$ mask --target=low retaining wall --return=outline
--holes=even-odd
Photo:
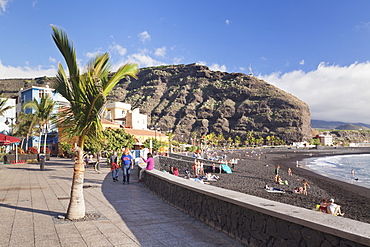
[[[38,162],[38,160],[39,154],[18,154],[17,157],[17,162],[20,163],[27,163],[27,161],[34,161]],[[6,164],[16,163],[16,158],[15,154],[6,154],[8,155],[3,155],[1,158],[1,159],[5,165]],[[46,154],[46,160],[50,160],[50,154]]]
[[[188,180],[157,170],[146,171],[144,183],[147,187],[168,203],[213,227],[235,238],[244,244],[250,246],[370,246],[370,224],[364,223],[341,217],[337,217],[319,212],[302,208],[265,199]],[[158,163],[163,162],[164,158],[156,157],[156,168],[163,166]],[[167,163],[173,162],[170,158]]]

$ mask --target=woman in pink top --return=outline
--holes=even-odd
[[[153,157],[151,153],[148,153],[147,155],[147,159],[146,159],[142,157],[141,157],[144,162],[147,163],[146,169],[141,169],[139,175],[139,181],[137,182],[142,182],[142,175],[144,171],[149,170],[153,170],[154,168],[154,161]]]

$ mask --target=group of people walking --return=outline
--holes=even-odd
[[[130,182],[130,172],[134,167],[134,161],[128,149],[124,149],[122,156],[119,158],[116,151],[114,151],[112,155],[109,158],[110,165],[111,167],[111,171],[113,182],[117,182],[118,180],[120,167],[122,169],[123,173],[123,184],[129,184]],[[153,157],[151,153],[147,153],[147,160],[143,157],[140,158],[147,164],[146,168],[141,170],[139,174],[139,178],[138,182],[141,182],[143,173],[146,170],[152,170],[154,167],[154,161]],[[119,161],[120,159],[120,163],[119,165]]]

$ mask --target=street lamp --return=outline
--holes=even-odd
[[[13,134],[14,127],[14,123],[17,124],[19,124],[19,122],[16,118],[12,117],[7,117],[5,123],[7,125],[11,124],[10,125],[11,129],[11,134]],[[9,121],[10,118],[10,123]],[[15,119],[15,123],[14,121]]]
[[[158,143],[157,140],[157,131],[160,131],[160,127],[157,127],[157,124],[156,124],[149,129],[153,129],[152,130],[154,129],[155,133],[155,141],[157,146],[158,146],[157,143]],[[155,151],[157,151],[156,147],[155,149],[154,147]]]

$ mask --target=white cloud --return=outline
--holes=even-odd
[[[32,7],[35,7],[38,2],[37,0],[36,0],[32,2]]]
[[[122,56],[126,55],[127,51],[127,49],[119,45],[114,43],[114,44],[110,46],[110,49],[115,52],[116,52],[120,55]]]
[[[216,63],[214,63],[209,66],[207,64],[205,61],[198,61],[197,64],[201,65],[208,66],[210,70],[215,71],[219,71],[226,72],[226,70],[227,70],[225,65],[220,65]]]
[[[138,64],[139,67],[146,67],[163,65],[166,64],[160,61],[156,60],[149,55],[147,50],[141,50],[140,52],[128,55],[127,58],[128,59],[125,59],[116,64],[112,65],[112,71],[116,71],[119,67],[127,63],[134,63]]]
[[[102,54],[101,53],[100,51],[97,51],[93,52],[88,52],[84,55],[89,58],[95,58],[98,54]]]
[[[224,72],[226,71],[226,67],[225,65],[213,64],[209,66],[210,70],[215,71],[220,71]]]
[[[52,57],[49,56],[49,62],[54,63],[56,63],[56,59]]]
[[[173,60],[174,64],[181,64],[183,61],[184,57],[175,57]]]
[[[360,25],[355,26],[355,30],[370,29],[370,22],[361,22]]]
[[[0,0],[0,13],[3,12],[5,12],[8,4],[11,0]]]
[[[147,54],[137,53],[135,54],[131,54],[133,55],[128,56],[128,60],[131,62],[137,63],[140,67],[145,67],[162,65],[163,63],[154,59],[148,55]]]
[[[370,116],[368,106],[370,103],[370,89],[369,85],[370,75],[370,61],[363,63],[355,63],[349,66],[342,67],[323,63],[319,64],[316,70],[308,72],[304,72],[300,70],[290,72],[283,74],[279,73],[275,73],[268,75],[258,76],[267,82],[274,85],[283,90],[294,95],[308,104],[311,111],[312,119],[325,120],[330,121],[359,122],[370,123]]]
[[[33,78],[45,76],[53,77],[57,74],[57,70],[53,65],[49,68],[44,68],[43,66],[39,66],[35,67],[25,66],[21,67],[21,66],[16,67],[8,66],[3,65],[1,59],[0,62],[0,79],[22,78]]]
[[[227,26],[228,25],[232,22],[231,21],[227,19],[225,22]]]
[[[166,54],[166,47],[162,46],[164,47],[155,49],[155,55],[160,57],[164,57]]]
[[[208,64],[204,61],[198,61],[197,64],[206,66]]]
[[[302,65],[306,64],[305,63],[305,60],[301,60],[299,64]]]
[[[143,41],[143,43],[151,39],[151,37],[147,31],[145,31],[143,32],[138,34],[138,36],[142,43]]]

